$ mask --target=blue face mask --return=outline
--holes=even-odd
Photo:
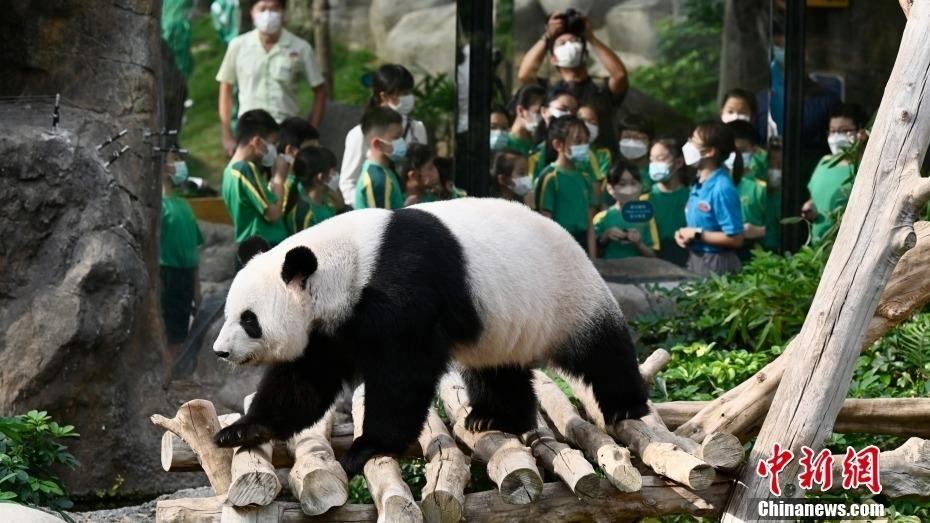
[[[391,142],[392,147],[392,151],[388,155],[389,159],[394,162],[396,162],[402,159],[406,156],[407,149],[407,145],[406,141],[402,138],[398,138]]]
[[[189,174],[187,165],[183,160],[174,162],[175,171],[171,178],[174,185],[180,185],[188,180]]]
[[[672,175],[670,165],[666,162],[651,162],[649,165],[649,175],[651,180],[658,183],[668,181]]]
[[[589,144],[581,144],[579,145],[574,145],[570,147],[570,152],[569,157],[574,164],[583,163],[588,161],[589,153]]]
[[[507,146],[509,133],[504,130],[495,129],[490,131],[490,146],[491,150],[499,150],[504,148]]]
[[[784,67],[785,57],[785,48],[778,46],[773,46],[772,51],[773,60],[780,65]]]

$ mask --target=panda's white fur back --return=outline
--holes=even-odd
[[[606,312],[617,315],[622,313],[608,289],[576,241],[561,226],[518,203],[492,198],[466,198],[412,206],[437,218],[461,244],[466,261],[467,277],[483,329],[480,339],[475,345],[453,347],[453,358],[466,367],[484,367],[508,364],[525,365],[542,363],[553,348],[566,344],[570,336],[587,331],[583,323]],[[268,318],[312,316],[327,334],[333,334],[350,316],[377,264],[384,234],[393,214],[383,209],[364,209],[340,215],[291,236],[270,251],[256,256],[239,272],[227,300],[226,323],[235,322],[246,303],[256,303],[265,310],[256,311],[269,331],[266,340],[287,340],[264,349],[275,354],[274,359],[292,360],[300,355],[306,343],[306,332],[292,332],[285,322],[268,322]],[[315,253],[319,267],[310,279],[309,302],[300,306],[288,297],[280,275],[286,252],[297,246],[307,246]]]
[[[462,244],[467,262],[469,280],[484,329],[480,341],[474,346],[455,347],[454,357],[460,364],[470,367],[540,363],[549,351],[562,344],[574,333],[583,332],[582,323],[608,309],[617,315],[622,314],[604,282],[575,240],[559,225],[518,203],[492,198],[466,198],[412,206],[437,217]]]

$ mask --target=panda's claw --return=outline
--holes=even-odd
[[[214,441],[218,447],[225,448],[243,446],[253,446],[262,444],[268,441],[272,438],[271,430],[265,426],[257,423],[235,423],[217,432],[214,438]]]

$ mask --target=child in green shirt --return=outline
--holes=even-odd
[[[688,226],[684,211],[690,194],[681,143],[672,138],[660,138],[651,146],[650,153],[649,177],[653,183],[651,190],[647,191],[640,199],[652,203],[654,211],[654,220],[657,227],[659,243],[659,257],[665,260],[683,267],[686,265],[689,254],[688,250],[679,246],[675,240],[675,234],[678,229]]]
[[[539,181],[536,187],[537,209],[544,215],[553,219],[569,232],[592,259],[596,256],[596,248],[592,217],[593,191],[591,180],[580,171],[577,165],[588,157],[589,149],[588,145],[589,133],[583,121],[573,115],[551,119],[548,132],[548,146],[557,157],[545,174]]]
[[[345,206],[339,188],[339,175],[336,169],[336,158],[329,150],[321,147],[309,146],[303,148],[297,153],[294,163],[295,177],[297,181],[296,188],[288,197],[285,204],[286,222],[290,235],[303,230],[334,216],[343,210]]]
[[[859,135],[864,126],[865,119],[860,108],[852,104],[842,104],[832,113],[829,121],[828,142],[832,154],[822,158],[815,168],[807,187],[811,197],[802,207],[802,216],[812,222],[811,239],[814,244],[821,242],[834,224],[833,213],[845,204],[849,196],[848,189],[844,186],[855,176],[854,165],[842,156],[844,151],[853,145],[860,139]]]
[[[287,163],[279,157],[274,143],[277,139],[279,127],[270,114],[263,110],[251,110],[239,116],[237,131],[237,148],[224,172],[222,186],[222,195],[233,222],[236,243],[240,244],[252,236],[260,236],[273,246],[280,242],[288,235],[282,217],[284,189],[288,168]],[[265,184],[255,163],[274,169],[271,184]]]
[[[199,257],[198,248],[204,242],[191,206],[186,200],[173,194],[173,188],[187,181],[188,173],[186,163],[169,153],[164,170],[159,257],[160,273],[160,299],[163,319],[165,324],[168,345],[164,360],[165,368],[169,369],[180,352],[181,345],[187,337],[190,318],[193,308],[201,302],[200,284],[198,274]]]
[[[738,154],[743,165],[743,174],[734,178],[733,180],[740,198],[744,240],[743,245],[737,252],[741,261],[748,261],[751,257],[751,250],[757,245],[761,245],[766,233],[766,227],[770,220],[768,218],[769,209],[767,201],[768,195],[767,185],[763,178],[761,173],[750,170],[753,157],[759,150],[755,127],[750,123],[744,120],[737,119],[726,124],[733,133],[736,150],[733,157]],[[732,169],[732,163],[728,163],[728,168]]]
[[[390,166],[394,162],[398,162],[406,156],[407,144],[403,137],[402,116],[397,112],[387,107],[377,106],[367,110],[361,119],[361,129],[368,146],[366,159],[362,166],[356,189],[354,205],[355,209],[373,208],[398,209],[404,206],[404,195],[396,175]]]
[[[600,202],[604,200],[603,193],[605,189],[605,180],[613,162],[611,150],[603,144],[600,135],[600,128],[597,110],[591,104],[582,104],[578,111],[578,117],[583,120],[590,134],[590,150],[588,160],[582,168],[590,173],[595,193],[596,201]]]
[[[294,159],[301,148],[308,146],[319,146],[319,132],[306,119],[299,117],[289,117],[280,124],[280,130],[276,149],[281,153],[281,157],[287,164],[290,171],[285,181],[283,198],[286,203],[296,184],[296,179],[293,173]]]
[[[528,84],[521,87],[516,93],[510,103],[509,108],[513,117],[513,122],[510,128],[506,148],[518,151],[522,155],[528,158],[538,141],[536,137],[542,124],[541,107],[546,95],[545,89],[535,84]]]
[[[428,145],[416,143],[409,145],[406,157],[396,164],[397,170],[405,186],[407,196],[403,206],[408,206],[437,200],[436,192],[440,185],[439,173],[434,163],[434,155],[432,150]]]
[[[598,244],[603,248],[603,259],[620,259],[639,256],[655,257],[660,247],[658,232],[654,218],[642,223],[628,222],[623,216],[622,210],[625,203],[638,200],[642,193],[642,185],[638,166],[622,159],[614,165],[606,179],[607,190],[615,202],[613,206],[595,215],[593,221]]]
[[[529,206],[533,206],[532,183],[528,174],[528,161],[519,151],[512,149],[503,149],[495,155],[492,168],[490,192],[492,196],[523,203]]]

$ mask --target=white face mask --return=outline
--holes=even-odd
[[[292,166],[294,162],[294,157],[291,155],[284,153],[283,152],[280,156],[286,163]]]
[[[389,104],[392,109],[405,116],[409,115],[412,111],[414,107],[415,103],[415,98],[413,94],[407,94],[399,97],[398,104]]]
[[[685,164],[692,167],[698,164],[702,156],[700,150],[689,140],[682,148]]]
[[[281,30],[282,22],[282,16],[281,12],[272,10],[267,10],[258,13],[253,19],[255,27],[262,33],[271,35],[276,34]]]
[[[622,139],[619,144],[621,154],[627,159],[634,160],[641,158],[648,153],[648,144],[640,139]]]
[[[490,132],[490,146],[491,150],[499,150],[504,148],[507,146],[509,133],[507,131],[498,129],[492,129]]]
[[[556,108],[549,107],[549,111],[551,118],[558,118],[571,115],[572,114],[570,111],[566,111]]]
[[[263,156],[261,160],[262,165],[266,167],[270,167],[274,166],[275,161],[278,155],[275,145],[262,140],[262,142],[266,147],[266,151]]]
[[[589,143],[593,143],[599,135],[599,126],[585,121],[585,125],[589,132]]]
[[[514,185],[513,190],[517,195],[522,197],[528,193],[532,188],[532,182],[529,176],[523,176],[519,177],[513,178]]]
[[[842,152],[843,149],[848,147],[856,141],[846,133],[833,133],[828,136],[828,144],[832,155],[836,155]]]
[[[652,181],[659,183],[668,181],[671,177],[671,165],[667,162],[651,162],[649,166],[649,176]]]
[[[339,190],[339,173],[332,173],[326,183],[327,188],[331,191],[335,192]]]
[[[540,123],[542,119],[540,114],[537,112],[528,112],[525,117],[524,124],[527,131],[531,133],[535,133],[538,128]]]
[[[728,123],[739,120],[749,122],[751,121],[751,116],[742,114],[739,113],[729,112],[721,115],[721,121],[724,123]]]
[[[575,68],[581,65],[583,53],[583,44],[579,41],[569,41],[558,46],[553,49],[553,54],[556,59],[556,64],[558,67],[571,68]]]
[[[732,171],[734,166],[736,155],[735,151],[730,153],[730,154],[724,162],[725,167],[729,170]]]
[[[769,175],[768,182],[769,186],[776,189],[781,187],[782,179],[782,170],[779,168],[774,168],[769,170]]]

